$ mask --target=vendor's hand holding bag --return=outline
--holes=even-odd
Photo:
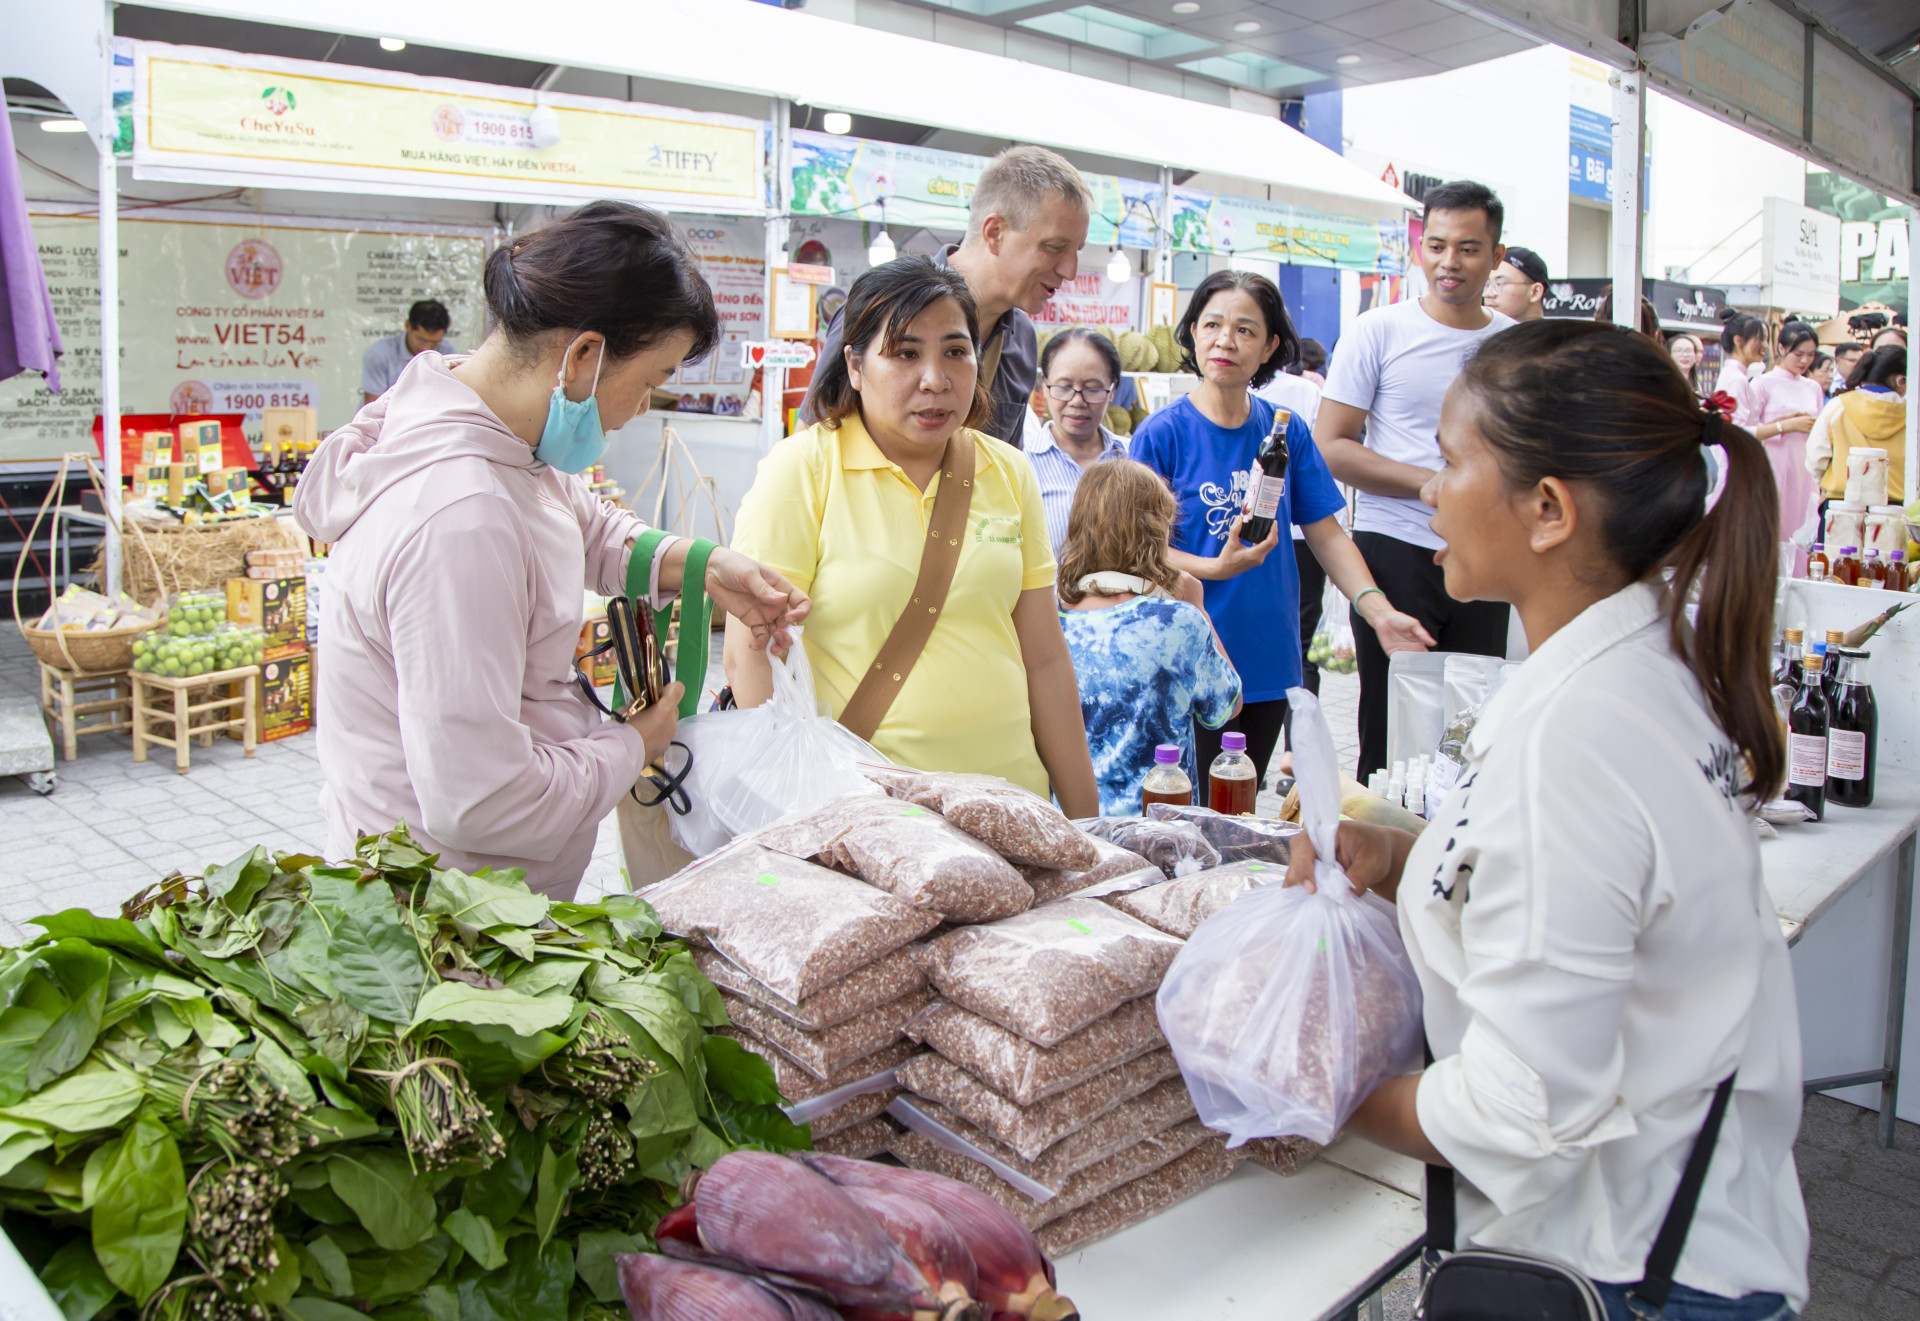
[[[1583,1273],[1550,1258],[1502,1249],[1451,1250],[1456,1240],[1454,1172],[1449,1168],[1428,1165],[1426,1187],[1426,1277],[1416,1315],[1417,1321],[1608,1321],[1601,1295]],[[1732,1074],[1718,1085],[1663,1222],[1648,1255],[1644,1276],[1628,1293],[1627,1306],[1632,1315],[1654,1321],[1664,1309],[1735,1080]]]

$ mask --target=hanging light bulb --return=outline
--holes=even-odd
[[[1133,274],[1131,263],[1124,249],[1116,247],[1113,251],[1106,268],[1106,275],[1109,280],[1118,283],[1130,279]]]
[[[543,151],[560,141],[562,134],[557,111],[542,100],[538,100],[528,119],[531,140],[535,149]]]
[[[878,266],[893,261],[897,256],[897,249],[882,221],[867,251],[870,266]]]

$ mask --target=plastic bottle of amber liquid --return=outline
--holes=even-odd
[[[1811,581],[1823,581],[1829,577],[1830,563],[1823,543],[1814,543],[1810,550],[1807,569],[1807,578]]]
[[[1904,550],[1895,549],[1890,552],[1890,562],[1888,566],[1886,588],[1889,590],[1904,593],[1908,591],[1910,584],[1908,569],[1905,560]]]
[[[1209,806],[1213,811],[1228,815],[1255,815],[1259,784],[1254,763],[1245,751],[1246,741],[1244,733],[1229,731],[1222,736],[1222,751],[1214,760],[1209,770]]]
[[[1155,764],[1145,777],[1142,786],[1142,812],[1155,803],[1191,806],[1193,802],[1193,784],[1180,766],[1181,752],[1177,745],[1162,744],[1155,747]]]
[[[1863,588],[1885,589],[1887,582],[1887,568],[1876,549],[1869,548],[1865,551],[1862,566],[1856,585]]]

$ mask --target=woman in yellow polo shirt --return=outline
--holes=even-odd
[[[972,429],[989,415],[976,356],[978,325],[974,301],[961,275],[922,257],[905,257],[872,269],[855,281],[844,310],[842,357],[821,363],[815,386],[823,421],[778,443],[764,459],[740,512],[733,547],[782,573],[815,603],[802,638],[820,696],[838,719],[913,596],[949,439],[972,443],[974,468],[967,518],[946,605],[870,739],[878,750],[903,766],[998,775],[1043,795],[1053,793],[1070,816],[1097,816],[1099,805],[1072,664],[1054,606],[1055,569],[1038,484],[1030,463],[1010,445]],[[729,618],[725,653],[726,673],[740,706],[757,706],[772,693],[766,654],[750,650],[747,630]]]

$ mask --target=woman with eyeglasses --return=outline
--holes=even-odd
[[[1288,464],[1271,529],[1256,546],[1241,539],[1251,469],[1275,422],[1276,406],[1256,394],[1298,351],[1298,341],[1278,288],[1263,275],[1223,270],[1201,280],[1176,330],[1186,369],[1202,378],[1192,392],[1144,420],[1129,444],[1130,456],[1155,472],[1170,486],[1179,505],[1168,562],[1202,581],[1205,608],[1244,686],[1244,706],[1218,730],[1195,729],[1196,767],[1204,776],[1229,729],[1242,733],[1262,784],[1288,710],[1285,693],[1303,678],[1297,576],[1290,525],[1301,526],[1306,547],[1379,637],[1387,652],[1430,649],[1435,641],[1415,618],[1396,610],[1376,583],[1358,549],[1336,518],[1345,505],[1303,417],[1293,414],[1286,429]]]
[[[1074,326],[1053,334],[1040,354],[1040,375],[1050,417],[1045,423],[1035,418],[1027,428],[1024,445],[1039,482],[1049,541],[1056,559],[1065,538],[1076,491],[1084,473],[1100,462],[1128,456],[1127,440],[1105,427],[1102,420],[1120,381],[1122,365],[1113,341],[1086,326]]]

